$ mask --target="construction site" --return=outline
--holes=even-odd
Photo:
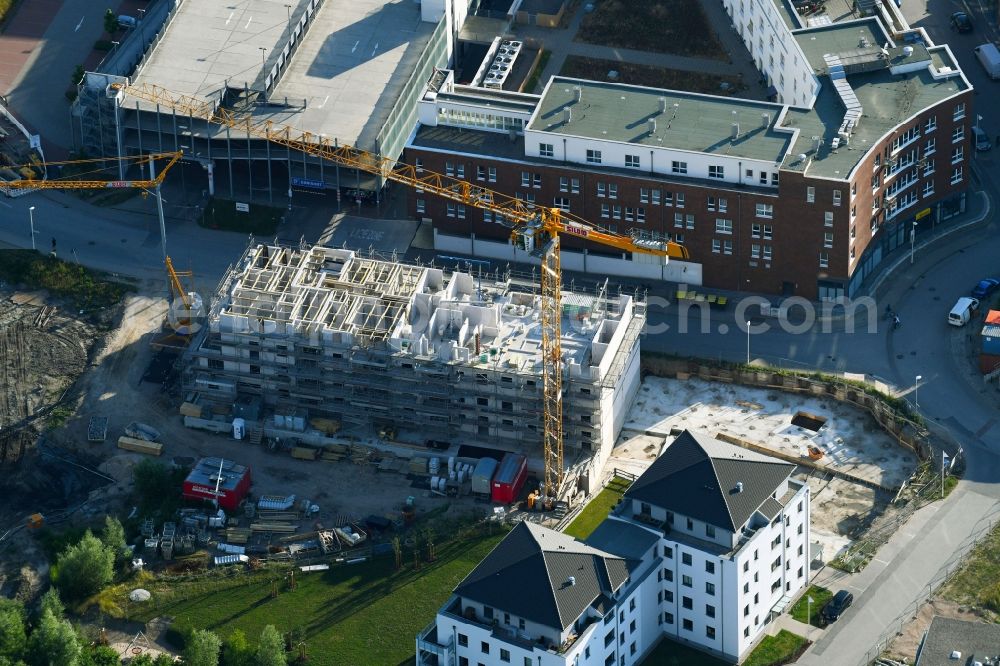
[[[244,428],[250,441],[277,440],[286,448],[297,445],[321,449],[344,441],[345,435],[359,441],[377,432],[386,444],[421,445],[431,433],[442,455],[458,455],[464,444],[527,454],[530,469],[542,472],[539,445],[542,435],[541,328],[537,285],[509,276],[469,274],[368,258],[350,250],[252,245],[221,282],[206,323],[185,353],[182,381],[187,397],[183,410],[186,425],[226,432]],[[602,289],[594,293],[566,293],[562,295],[563,415],[569,487],[589,492],[597,481],[638,385],[639,336],[644,323],[644,307],[627,294],[612,296]]]

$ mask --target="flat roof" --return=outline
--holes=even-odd
[[[987,658],[1000,653],[1000,628],[995,624],[966,621],[934,615],[919,651],[915,666],[953,666],[972,662],[973,656],[977,662]],[[960,659],[952,659],[952,651],[957,651],[961,653]]]
[[[876,20],[872,18],[801,31],[793,33],[820,79],[821,89],[812,109],[790,108],[781,126],[800,130],[796,144],[786,158],[783,168],[802,171],[808,166],[808,174],[822,177],[847,178],[865,154],[892,129],[923,109],[930,107],[968,88],[961,74],[936,80],[927,67],[905,74],[892,74],[889,65],[898,65],[908,59],[914,62],[926,60],[936,68],[951,62],[942,46],[930,51],[922,44],[914,44],[913,55],[903,56],[900,48],[891,46],[885,67],[871,71],[847,75],[847,81],[863,108],[863,115],[852,131],[849,144],[832,150],[831,142],[838,134],[846,109],[826,72],[825,54],[854,53],[861,47],[862,39],[873,47],[884,46],[889,40]],[[823,139],[819,152],[813,152],[813,136]],[[803,162],[797,157],[806,153],[810,158]]]
[[[190,483],[196,483],[214,488],[219,479],[219,489],[226,491],[234,490],[247,473],[247,467],[230,460],[213,457],[200,459],[189,474],[186,481]],[[220,478],[220,462],[222,466]]]
[[[545,88],[537,112],[528,126],[530,130],[752,159],[781,162],[791,142],[791,133],[775,131],[774,123],[783,105],[731,97],[723,97],[621,84],[598,82],[554,76]],[[731,141],[732,122],[738,122],[741,129],[740,137]],[[648,122],[651,118],[657,121],[655,132],[648,132]],[[762,114],[770,115],[768,127],[762,127]],[[665,101],[667,111],[661,112],[661,98]],[[575,100],[577,86],[580,90],[581,100]],[[572,115],[568,121],[564,112],[568,108]]]
[[[420,5],[409,0],[326,0],[319,8],[312,23],[268,100],[276,103],[288,98],[290,107],[274,114],[274,109],[263,109],[254,117],[265,118],[370,150],[437,25],[421,20]],[[135,83],[153,83],[176,92],[205,98],[216,93],[228,82],[230,86],[262,89],[262,81],[276,61],[287,40],[288,11],[285,6],[290,3],[293,26],[308,0],[244,0],[238,4],[223,0],[200,0],[181,4],[171,24]],[[262,48],[266,49],[266,68],[262,63]]]

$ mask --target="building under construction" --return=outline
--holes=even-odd
[[[310,419],[338,420],[344,429],[362,432],[398,431],[401,437],[446,439],[453,444],[473,444],[526,452],[536,462],[541,452],[542,428],[541,338],[537,288],[530,280],[456,272],[364,257],[354,251],[317,246],[306,249],[253,244],[223,279],[206,324],[190,345],[183,380],[193,399],[216,410],[253,401],[261,405],[257,423],[266,431],[294,419],[307,430]],[[626,294],[611,297],[599,290],[590,294],[565,292],[562,299],[563,413],[567,466],[583,462],[577,472],[586,475],[591,463],[603,466],[639,384],[639,335],[644,323],[644,306]]]

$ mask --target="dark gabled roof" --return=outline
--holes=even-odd
[[[454,590],[455,594],[549,627],[567,628],[590,606],[600,599],[609,597],[623,585],[629,574],[623,559],[581,543],[566,535],[528,522],[521,522],[506,536]],[[568,584],[571,576],[575,583]]]
[[[660,537],[648,529],[638,525],[609,517],[600,523],[586,540],[587,544],[600,550],[608,552],[625,559],[630,571],[633,571],[642,564],[642,558],[658,541]]]
[[[666,450],[633,484],[625,494],[626,498],[642,501],[735,532],[760,508],[766,514],[773,510],[773,505],[762,506],[791,474],[794,465],[723,442],[686,431],[678,436]],[[742,491],[736,491],[737,483],[742,483]]]
[[[976,661],[985,661],[985,657],[993,657],[1000,654],[1000,626],[995,624],[966,621],[938,616],[934,616],[918,652],[916,666],[953,666],[971,663],[970,657],[975,657]],[[952,651],[961,652],[961,657],[958,661],[950,658]]]

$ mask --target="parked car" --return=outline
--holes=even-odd
[[[980,300],[992,294],[1000,285],[1000,280],[993,278],[987,278],[978,282],[971,292],[971,296]]]
[[[959,11],[952,14],[950,18],[950,23],[952,30],[956,30],[960,33],[968,33],[973,31],[973,24],[969,15],[961,11]]]
[[[845,590],[839,590],[824,607],[821,613],[822,622],[829,624],[835,621],[850,607],[853,602],[853,594]]]
[[[977,126],[973,126],[972,129],[973,139],[975,150],[982,152],[991,150],[993,144],[986,132]]]

